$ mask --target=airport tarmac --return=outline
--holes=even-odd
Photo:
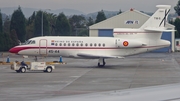
[[[60,96],[65,96],[79,94],[108,91],[125,89],[132,88],[142,87],[159,85],[176,83],[180,83],[180,53],[146,53],[144,54],[128,57],[124,59],[106,59],[106,66],[102,68],[97,67],[97,60],[89,59],[73,59],[63,58],[63,61],[68,63],[61,65],[56,65],[56,69],[51,73],[37,72],[17,73],[15,71],[11,70],[9,65],[0,65],[0,101],[30,101],[55,97]],[[10,61],[20,61],[24,59],[20,56],[10,55]],[[60,59],[57,57],[50,57],[43,60],[45,61],[57,61]],[[33,61],[33,57],[23,60],[27,61]],[[1,57],[0,60],[4,60]]]

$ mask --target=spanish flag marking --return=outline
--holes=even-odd
[[[128,44],[128,41],[124,41],[123,44],[124,46],[128,46],[129,42]]]

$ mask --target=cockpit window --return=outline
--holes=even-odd
[[[27,40],[25,44],[30,44],[32,40]]]
[[[25,45],[26,44],[35,44],[35,40],[30,40],[26,41]]]
[[[30,44],[35,44],[35,40],[32,40]]]

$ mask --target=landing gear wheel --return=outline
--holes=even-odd
[[[47,67],[46,70],[46,72],[51,73],[52,71],[52,67]]]
[[[102,66],[101,64],[100,66],[100,63],[98,63],[98,67],[104,67],[106,63],[104,61]]]
[[[100,58],[98,63],[98,67],[104,67],[106,63],[105,64],[105,59],[104,58]]]
[[[21,73],[25,73],[26,72],[26,68],[24,67],[23,66],[20,70]]]
[[[16,70],[17,73],[20,73],[20,70]]]

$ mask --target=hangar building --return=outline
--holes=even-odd
[[[122,13],[118,15],[112,17],[101,22],[95,24],[89,27],[89,36],[92,37],[113,37],[113,28],[140,28],[150,17],[150,16],[141,12],[136,10],[130,9],[131,10]],[[174,40],[175,36],[174,32],[163,32],[162,37],[160,38],[168,40],[171,42],[171,46],[166,48],[160,49],[153,52],[167,52],[171,51],[174,52],[175,47],[174,42],[175,44]],[[174,29],[175,27],[172,25],[167,23],[166,26],[166,27],[170,29]]]

